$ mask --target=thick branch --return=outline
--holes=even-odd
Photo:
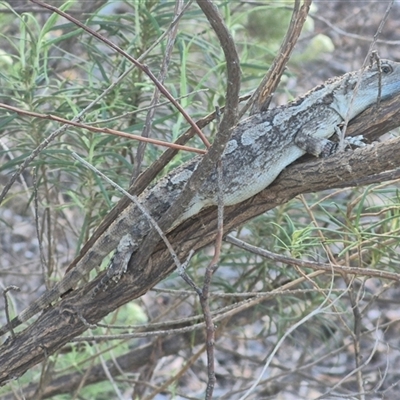
[[[226,145],[230,138],[232,130],[236,124],[237,112],[237,107],[239,99],[240,81],[240,74],[239,59],[235,46],[227,28],[217,8],[208,0],[202,0],[199,4],[216,33],[223,49],[229,66],[227,69],[228,80],[226,92],[226,102],[225,112],[215,139],[211,147],[189,179],[176,202],[174,202],[157,223],[162,230],[167,231],[181,214],[182,210],[186,209],[191,199],[197,191],[204,183],[220,158]],[[138,252],[138,257],[135,261],[139,264],[146,264],[154,247],[160,239],[159,234],[153,229],[145,239],[141,247],[149,250],[146,252]]]
[[[256,90],[253,94],[251,98],[241,112],[242,115],[250,106],[251,108],[250,114],[254,114],[262,110],[264,111],[268,109],[272,97],[279,83],[288,61],[300,35],[311,5],[311,0],[305,0],[300,8],[301,0],[296,0],[295,3],[289,27],[279,50],[269,70]]]
[[[48,310],[26,330],[17,335],[16,339],[0,348],[0,384],[4,384],[9,379],[20,376],[27,370],[66,344],[69,340],[85,331],[87,327],[82,321],[84,320],[95,323],[120,306],[140,296],[175,270],[169,252],[159,243],[150,256],[148,264],[138,264],[137,260],[144,256],[147,249],[143,246],[132,259],[130,265],[130,273],[125,275],[117,286],[99,294],[93,299],[86,295],[98,282],[101,276],[80,289],[67,296],[55,307]],[[247,201],[226,209],[225,218],[225,231],[228,232],[248,220],[291,199],[301,193],[311,192],[348,185],[357,184],[360,179],[400,167],[400,138],[348,152],[344,152],[325,159],[313,159],[308,162],[298,163],[287,168],[270,187]],[[185,222],[168,236],[180,259],[184,259],[191,249],[197,251],[214,240],[216,228],[216,209],[210,208],[193,218]],[[400,95],[396,98],[382,103],[378,114],[374,117],[372,107],[356,119],[349,129],[352,134],[361,134],[360,127],[369,125],[368,132],[374,135],[378,132],[383,134],[396,126],[400,126],[400,114],[394,108],[395,101],[399,105]]]

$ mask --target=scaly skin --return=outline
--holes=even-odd
[[[352,119],[378,100],[378,94],[383,99],[400,92],[400,63],[381,59],[381,69],[375,64],[362,71],[355,71],[330,80],[288,104],[254,115],[238,124],[222,156],[223,174],[223,192],[225,205],[234,205],[253,196],[270,185],[284,168],[307,152],[316,156],[330,154],[335,146],[328,140],[347,116]],[[0,336],[28,320],[52,303],[57,301],[62,294],[73,288],[112,251],[118,248],[111,269],[124,270],[126,261],[139,245],[149,230],[148,222],[132,202],[116,219],[70,272],[51,289],[47,291],[8,324],[0,328]],[[143,193],[139,198],[142,203],[156,220],[175,202],[181,191],[202,158],[196,157],[163,178],[151,189]],[[195,215],[203,208],[217,205],[217,176],[214,170],[192,200],[187,209],[170,229]],[[127,241],[118,246],[122,237]],[[358,89],[355,94],[354,89],[359,79]]]

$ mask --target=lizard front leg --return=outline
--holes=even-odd
[[[334,142],[326,138],[322,138],[309,133],[305,133],[305,128],[303,127],[297,134],[294,139],[296,145],[307,153],[313,155],[317,157],[326,157],[336,153],[339,147],[339,142]],[[360,147],[365,146],[365,143],[362,142],[363,138],[362,134],[357,136],[345,138],[345,147],[352,145]],[[340,128],[336,125],[333,130],[338,134],[340,133]],[[327,137],[333,136],[333,133]]]

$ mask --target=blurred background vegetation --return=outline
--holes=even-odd
[[[349,279],[323,274],[244,311],[219,332],[216,347],[217,399],[238,399],[260,374],[266,358],[290,327],[314,311],[328,298],[330,307],[317,313],[285,339],[251,399],[317,399],[333,387],[333,395],[353,396],[361,390],[370,391],[369,400],[397,393],[399,360],[398,325],[398,290],[393,283],[376,279]],[[16,313],[63,276],[65,269],[119,197],[119,193],[74,161],[70,151],[77,152],[125,189],[133,178],[158,158],[165,149],[147,144],[142,161],[137,142],[108,134],[93,133],[72,127],[56,135],[60,122],[14,113],[0,107],[0,191],[36,148],[52,135],[51,143],[39,153],[5,195],[0,208],[0,280],[2,288],[15,283],[22,291],[12,296],[11,312]],[[0,102],[27,111],[57,116],[71,120],[82,112],[81,121],[97,127],[107,127],[139,135],[143,132],[155,86],[142,71],[134,69],[108,91],[111,85],[132,66],[128,60],[71,23],[25,0],[0,2]],[[297,258],[325,262],[332,254],[336,263],[399,272],[399,188],[396,182],[363,188],[331,191],[300,197],[249,222],[236,233],[251,244]],[[45,368],[38,366],[0,391],[2,398],[85,398],[202,399],[207,380],[204,353],[194,334],[192,343],[183,342],[167,356],[143,358],[139,363],[115,374],[115,380],[93,373],[102,362],[126,355],[134,359],[140,346],[163,339],[146,338],[81,345],[73,344],[50,357]],[[388,3],[384,2],[315,2],[272,105],[283,104],[328,78],[360,67]],[[212,29],[196,3],[190,3],[181,18],[164,85],[195,120],[224,105],[226,82],[224,55]],[[175,2],[134,0],[104,1],[51,1],[147,65],[157,75],[168,47],[165,34],[174,19]],[[241,60],[243,96],[256,88],[272,62],[288,27],[292,11],[292,1],[217,1],[218,6],[235,41]],[[220,266],[214,277],[211,291],[225,294],[213,297],[212,309],[227,307],[255,292],[268,292],[301,277],[301,270],[265,259],[224,243]],[[177,320],[201,313],[197,297],[175,273],[157,288],[109,316],[106,324],[149,324]],[[162,97],[151,121],[151,137],[172,142],[188,128],[186,120]],[[400,5],[393,6],[379,46],[381,56],[398,60],[400,50],[388,41],[399,41]],[[200,282],[213,249],[206,249],[195,256],[188,272],[196,282]],[[360,389],[355,352],[370,360],[363,370]],[[164,173],[188,159],[192,154],[180,152]],[[212,141],[216,126],[212,122],[204,131]],[[192,139],[190,146],[201,147],[199,139]],[[88,333],[110,333],[106,327]]]

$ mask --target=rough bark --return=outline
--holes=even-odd
[[[87,294],[100,280],[101,276],[66,296],[54,307],[48,309],[26,329],[18,334],[14,340],[10,340],[0,348],[0,384],[4,385],[9,380],[20,376],[30,368],[40,362],[87,329],[84,321],[94,324],[123,304],[141,296],[174,270],[173,262],[163,244],[159,243],[152,253],[146,265],[136,265],[135,259],[141,259],[146,250],[142,248],[131,258],[129,273],[125,275],[117,285],[91,299]],[[262,213],[288,201],[300,193],[314,192],[326,189],[361,184],[365,178],[373,176],[378,182],[380,173],[390,171],[400,166],[400,138],[351,151],[344,152],[325,159],[314,159],[304,162],[299,162],[285,169],[274,183],[264,191],[246,201],[225,210],[225,232],[229,232],[246,221]],[[169,236],[170,240],[181,260],[185,259],[191,249],[197,251],[214,241],[216,228],[216,209],[209,208],[176,228]],[[348,129],[348,134],[362,134],[374,138],[400,125],[399,96],[381,103],[380,107],[371,107],[355,119]],[[385,174],[381,179],[387,179],[393,175]]]

